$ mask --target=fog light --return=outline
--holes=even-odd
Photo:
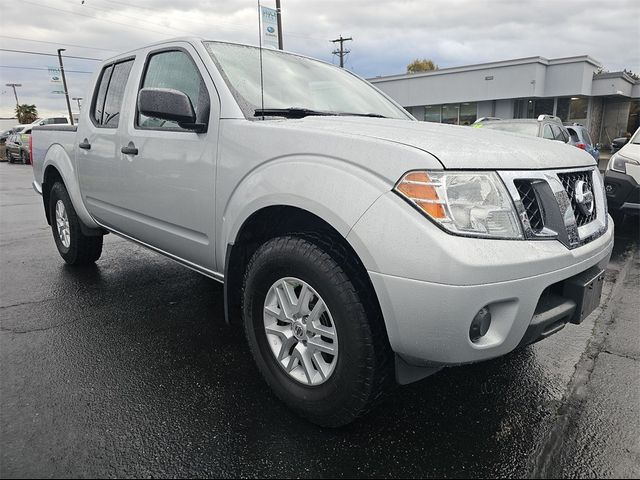
[[[490,327],[491,323],[491,313],[487,307],[483,307],[476,315],[473,320],[471,324],[469,332],[470,340],[475,343],[483,337],[488,331]]]

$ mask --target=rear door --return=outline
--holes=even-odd
[[[127,122],[121,145],[128,153],[124,155],[122,205],[130,214],[126,220],[126,231],[135,238],[189,263],[216,272],[214,251],[215,227],[215,166],[217,150],[220,105],[215,87],[202,61],[193,47],[186,43],[178,42],[147,52],[138,89],[147,88],[169,88],[181,91],[189,97],[197,116],[197,122],[207,123],[207,132],[201,133],[182,128],[176,123],[147,117],[137,112]]]
[[[119,129],[124,99],[134,59],[129,58],[104,66],[96,86],[90,109],[78,126],[76,137],[76,165],[83,202],[92,216],[101,224],[119,230],[122,224],[124,187],[123,182],[120,147],[121,142]]]

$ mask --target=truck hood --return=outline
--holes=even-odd
[[[446,169],[546,169],[590,166],[595,164],[593,157],[581,149],[555,141],[493,130],[416,121],[361,117],[310,117],[297,120],[284,120],[281,125],[296,129],[326,130],[347,135],[363,136],[410,146],[429,153],[437,158]]]

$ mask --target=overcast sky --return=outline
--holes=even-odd
[[[600,0],[423,0],[419,1],[337,0],[282,0],[285,49],[337,63],[330,40],[341,34],[355,38],[348,45],[347,68],[364,77],[404,73],[407,63],[418,57],[432,58],[441,68],[537,55],[549,58],[588,54],[612,71],[626,68],[640,73],[640,0],[607,2]],[[2,4],[1,48],[56,53],[56,48],[67,47],[66,55],[103,58],[155,41],[183,35],[197,35],[209,38],[258,44],[257,0],[84,0],[5,0]],[[57,65],[57,58],[0,51],[0,117],[12,116],[15,103],[12,90],[4,85],[9,82],[22,83],[18,91],[20,103],[35,103],[42,116],[66,113],[64,96],[50,93],[56,86],[49,83],[46,67]],[[86,96],[87,83],[98,62],[89,60],[65,59],[71,97]],[[262,5],[275,7],[275,0],[263,0]]]

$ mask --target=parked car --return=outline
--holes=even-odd
[[[482,119],[474,123],[472,127],[479,128],[485,128],[505,131],[507,132],[539,137],[547,139],[560,141],[564,143],[570,143],[570,135],[566,128],[562,125],[562,121],[557,117],[549,115],[541,115],[536,119],[510,119],[506,120],[493,117],[487,117],[488,119]]]
[[[593,144],[587,128],[580,124],[576,123],[565,124],[567,130],[571,138],[570,143],[578,148],[582,149],[594,157],[597,162],[601,156],[596,144]]]
[[[8,158],[6,152],[6,142],[9,136],[12,132],[12,129],[10,129],[3,131],[0,135],[0,162],[8,161],[7,160]]]
[[[605,172],[604,179],[609,211],[621,219],[624,214],[635,215],[640,215],[640,127],[624,146],[611,157]]]
[[[30,164],[30,155],[29,146],[32,129],[31,127],[27,127],[9,136],[6,145],[7,158],[10,164],[11,163],[19,162],[23,164]]]
[[[309,420],[325,426],[342,426],[368,411],[393,380],[406,385],[446,367],[490,359],[550,336],[569,323],[580,324],[599,303],[604,272],[613,247],[613,225],[606,212],[604,188],[593,157],[578,149],[485,128],[477,129],[419,122],[383,93],[349,71],[301,55],[265,49],[262,76],[257,47],[196,39],[168,40],[114,57],[100,65],[85,98],[91,99],[77,126],[56,125],[33,128],[33,189],[42,194],[44,211],[60,256],[70,265],[93,263],[101,257],[104,233],[112,232],[162,254],[224,284],[225,317],[231,325],[243,324],[251,353],[266,382],[287,405]]]
[[[625,136],[613,139],[611,146],[611,154],[615,153],[625,146],[629,141],[631,135],[627,133]]]
[[[65,117],[48,117],[50,118],[38,119],[31,124],[32,125],[34,126],[39,125],[39,126],[56,124],[68,124],[69,120]]]

